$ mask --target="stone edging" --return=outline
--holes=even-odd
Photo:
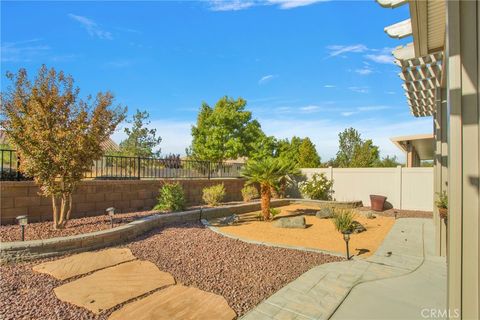
[[[127,224],[110,229],[78,235],[41,240],[37,240],[12,242],[4,242],[0,243],[0,263],[15,261],[23,261],[56,256],[68,253],[74,253],[93,250],[114,245],[131,240],[155,228],[162,226],[180,222],[190,222],[227,216],[233,214],[238,214],[260,210],[260,202],[249,203],[219,207],[163,214],[156,214],[136,220]],[[347,202],[325,201],[298,199],[276,199],[271,202],[272,207],[284,206],[293,203],[306,203],[310,204],[314,203],[320,206],[329,206],[354,207],[358,206],[358,202]]]

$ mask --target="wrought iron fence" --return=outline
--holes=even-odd
[[[127,157],[125,156],[103,156],[102,158],[93,162],[91,170],[85,173],[85,179],[109,180],[116,179],[126,180],[129,179],[151,179],[174,178],[237,178],[241,176],[241,171],[243,167],[244,163],[218,162],[191,160],[183,160],[178,157],[158,158]],[[0,162],[0,180],[24,180],[28,179],[18,169],[20,163],[15,150],[0,150],[1,159]]]

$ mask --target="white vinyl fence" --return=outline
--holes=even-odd
[[[302,173],[309,179],[314,173],[324,173],[327,178],[334,181],[333,187],[334,191],[333,197],[339,201],[346,201],[361,200],[365,206],[370,206],[370,201],[369,196],[372,194],[382,195],[387,197],[387,202],[396,209],[419,210],[432,211],[434,198],[433,183],[433,168],[428,167],[410,168],[404,168],[399,166],[395,168],[325,168],[301,169]]]

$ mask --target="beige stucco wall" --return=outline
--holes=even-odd
[[[409,168],[397,167],[395,168],[326,168],[302,169],[302,172],[309,178],[315,173],[323,173],[330,179],[334,181],[333,189],[335,199],[340,201],[361,200],[364,205],[370,205],[369,195],[374,194],[386,196],[389,203],[396,209],[421,210],[433,211],[433,168]]]

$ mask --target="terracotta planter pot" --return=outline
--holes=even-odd
[[[383,211],[384,209],[384,205],[387,198],[388,197],[377,195],[370,195],[371,205],[371,209],[375,211]]]
[[[448,209],[446,208],[438,208],[439,215],[441,219],[447,219],[448,213]]]

